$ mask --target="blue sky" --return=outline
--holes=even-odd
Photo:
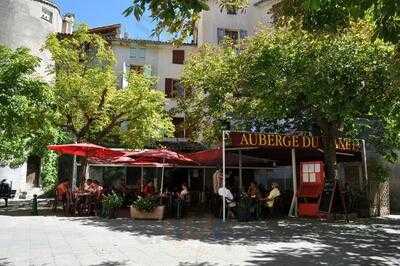
[[[150,39],[150,36],[153,26],[151,19],[147,16],[143,17],[141,21],[137,22],[133,16],[129,17],[124,17],[122,13],[130,4],[131,0],[55,0],[60,7],[62,14],[69,12],[74,13],[76,18],[79,23],[85,23],[92,27],[94,27],[121,23],[122,27],[122,32],[128,32],[130,38],[143,39]],[[166,39],[165,35],[162,39]]]

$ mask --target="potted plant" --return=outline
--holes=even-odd
[[[102,201],[103,209],[103,215],[111,219],[116,217],[117,210],[122,206],[123,202],[123,198],[118,195],[113,191],[112,193],[104,197]]]
[[[130,208],[131,214],[131,218],[136,219],[149,219],[162,220],[164,216],[164,212],[165,206],[161,206],[158,204],[158,200],[154,198],[146,198],[140,197],[135,201],[134,201]]]

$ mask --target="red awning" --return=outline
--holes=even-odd
[[[109,158],[115,158],[123,156],[126,152],[111,149],[97,145],[89,143],[74,143],[76,144],[48,145],[48,150],[52,150],[62,154],[77,155],[75,156],[86,157]]]
[[[189,158],[203,166],[209,166],[222,167],[222,149],[218,148],[217,149],[213,149],[201,151],[189,154],[188,155]],[[271,160],[262,158],[258,158],[250,156],[242,155],[242,166],[249,166],[264,165],[267,163],[271,163]],[[230,151],[226,151],[226,166],[233,166],[237,167],[239,164],[239,155]]]

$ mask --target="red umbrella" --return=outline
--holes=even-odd
[[[113,164],[127,166],[149,167],[157,167],[157,168],[173,166],[170,164],[164,163],[150,162],[142,161],[138,161],[129,157],[125,156],[120,156],[122,157],[114,158],[106,158],[90,157],[88,161],[92,164]]]
[[[75,156],[86,157],[109,158],[114,158],[124,156],[125,152],[112,149],[89,143],[77,143],[75,144],[50,145],[49,144],[48,149],[64,154],[77,155]]]
[[[199,164],[197,163],[193,160],[185,155],[166,149],[154,149],[150,150],[147,150],[135,152],[130,153],[125,156],[135,159],[136,162],[155,162],[162,163],[190,165],[195,165]]]
[[[188,165],[197,165],[197,163],[188,157],[182,154],[166,149],[153,149],[151,150],[147,150],[136,152],[130,153],[128,156],[135,159],[135,163],[162,163],[163,165],[167,163],[169,164]],[[164,167],[162,167],[161,182],[161,193],[163,192],[164,174]]]

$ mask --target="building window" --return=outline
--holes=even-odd
[[[131,47],[130,48],[129,58],[134,59],[145,59],[145,50],[146,50],[145,48]]]
[[[223,37],[229,38],[234,42],[236,43],[238,41],[239,37],[239,32],[236,30],[225,30],[225,36]]]
[[[184,96],[184,89],[181,83],[180,84],[180,80],[168,78],[166,78],[165,81],[165,94],[167,98],[175,98],[178,96]]]
[[[230,15],[237,15],[237,9],[233,7],[227,7],[227,14]]]
[[[173,117],[172,120],[172,122],[175,128],[174,137],[177,138],[183,138],[185,137],[184,122],[184,118],[178,117]]]
[[[144,66],[138,65],[130,65],[130,69],[131,73],[133,71],[138,74],[143,74],[144,72]]]
[[[51,23],[52,23],[53,19],[53,12],[52,12],[46,8],[42,7],[42,13],[41,18]]]
[[[229,29],[217,28],[217,35],[218,43],[219,43],[225,39],[223,38],[228,38],[232,40],[235,44],[239,39],[243,39],[247,37],[247,31],[245,30],[235,30]]]
[[[184,63],[185,55],[185,51],[183,50],[173,50],[172,53],[172,63],[175,64],[182,64]]]

